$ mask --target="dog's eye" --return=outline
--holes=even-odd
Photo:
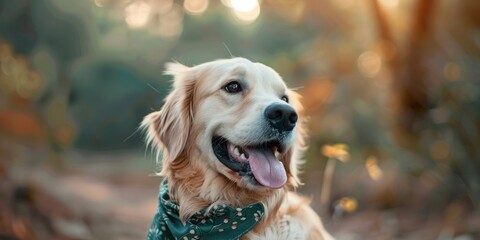
[[[229,93],[237,93],[241,91],[242,91],[241,85],[237,82],[235,81],[233,81],[224,86],[224,90],[228,92]]]
[[[281,100],[286,102],[287,104],[289,101],[289,100],[287,96],[283,96],[281,99]]]

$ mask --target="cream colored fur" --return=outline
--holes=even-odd
[[[301,116],[302,109],[297,94],[289,90],[279,75],[272,69],[260,63],[255,63],[242,58],[213,61],[192,67],[187,67],[177,63],[166,64],[166,73],[173,76],[173,87],[160,111],[154,112],[145,117],[142,125],[147,131],[147,142],[163,154],[161,175],[168,179],[170,196],[180,204],[180,216],[185,221],[194,213],[201,209],[219,204],[226,204],[235,207],[241,207],[259,200],[265,204],[267,211],[260,224],[241,239],[333,239],[323,227],[319,218],[309,206],[307,201],[289,190],[300,183],[297,175],[301,154],[305,147],[303,122],[299,122],[287,140],[288,150],[278,157],[283,164],[288,176],[288,183],[282,189],[272,189],[252,184],[241,177],[221,163],[213,153],[211,140],[214,135],[221,135],[236,145],[247,145],[258,139],[262,139],[261,122],[265,107],[273,103],[283,103],[280,96],[287,95],[291,104]],[[223,86],[233,80],[239,81],[245,89],[241,94],[229,94],[223,90]]]

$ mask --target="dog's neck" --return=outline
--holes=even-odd
[[[182,220],[185,221],[196,212],[208,207],[219,204],[225,204],[234,207],[243,207],[254,202],[262,202],[266,208],[266,213],[261,225],[267,223],[275,214],[280,207],[286,191],[286,187],[279,189],[270,189],[260,192],[240,187],[223,175],[213,170],[198,166],[194,163],[189,163],[188,159],[176,159],[174,164],[171,163],[163,173],[167,178],[170,197],[180,205],[179,215]]]

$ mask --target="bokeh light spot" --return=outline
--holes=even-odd
[[[16,66],[16,61],[13,57],[9,56],[2,60],[0,64],[1,64],[1,68],[2,72],[6,75],[12,75],[13,73],[13,71]]]
[[[126,23],[132,28],[141,28],[145,26],[148,22],[150,16],[151,10],[151,9],[150,5],[142,1],[137,1],[132,3],[125,8],[125,15],[126,13],[125,19]]]
[[[232,8],[231,1],[229,0],[221,0],[222,4],[227,7]]]
[[[104,5],[102,1],[100,0],[94,0],[95,5],[98,7],[103,7]]]
[[[157,34],[163,37],[168,39],[172,39],[178,36],[182,33],[183,29],[183,18],[184,14],[183,9],[180,5],[174,4],[170,10],[166,13],[160,16],[156,24],[152,24],[149,29],[152,33]]]
[[[376,52],[370,51],[366,51],[359,56],[357,64],[360,71],[364,76],[371,78],[376,76],[379,72],[382,66],[382,61],[380,56]]]
[[[231,0],[230,3],[231,7],[236,11],[246,13],[252,12],[257,8],[259,7],[258,1],[256,0]]]
[[[196,15],[203,13],[208,7],[209,3],[209,0],[185,0],[183,5],[186,11],[191,14]]]
[[[338,205],[336,205],[346,212],[350,213],[355,211],[358,207],[358,202],[356,199],[349,197],[343,197],[338,201]]]
[[[35,98],[41,89],[43,82],[40,76],[36,73],[26,72],[22,72],[17,79],[16,84],[16,90],[18,95],[24,98],[29,99]]]
[[[222,3],[226,6],[230,8],[232,8],[233,14],[237,20],[239,20],[240,23],[249,24],[253,22],[259,17],[260,13],[260,6],[258,1],[256,0],[222,0]]]
[[[254,10],[250,12],[246,12],[234,11],[235,16],[242,22],[248,24],[253,22],[257,19],[260,14],[260,9],[258,5]]]
[[[153,11],[159,14],[164,14],[169,12],[172,8],[174,4],[173,5],[173,0],[156,0],[149,3],[152,7],[152,11]]]

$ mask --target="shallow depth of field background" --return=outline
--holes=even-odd
[[[0,0],[0,239],[144,239],[156,206],[159,177],[152,176],[156,170],[153,153],[144,146],[142,133],[136,130],[143,116],[161,107],[163,99],[170,87],[170,78],[162,75],[164,63],[174,60],[190,66],[221,58],[240,56],[269,65],[280,73],[288,85],[302,94],[310,137],[302,178],[306,184],[297,190],[312,198],[312,206],[321,215],[327,229],[339,239],[480,239],[480,0],[223,0]]]

